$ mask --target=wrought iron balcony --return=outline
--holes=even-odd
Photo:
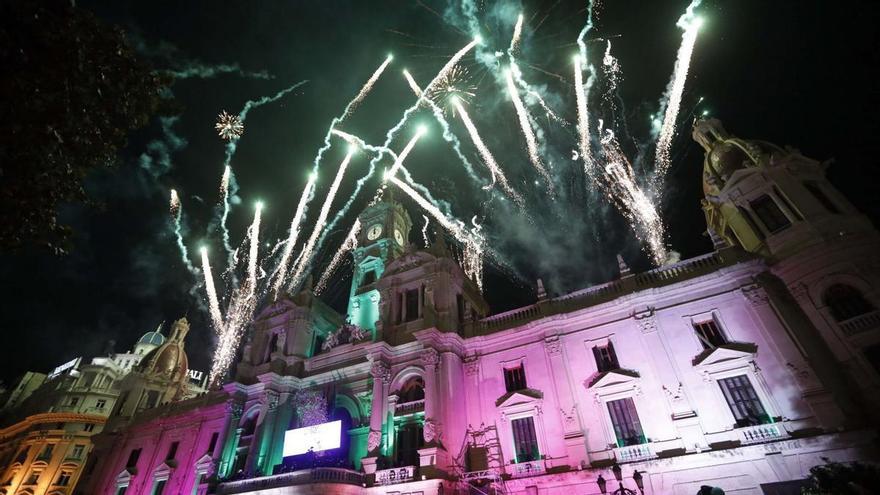
[[[762,443],[778,440],[787,436],[787,432],[777,423],[765,424],[740,428],[737,430],[740,436],[740,440],[743,445]]]
[[[544,462],[541,460],[536,461],[529,461],[517,463],[511,465],[512,470],[511,475],[513,478],[517,478],[535,476],[544,474],[545,472]]]
[[[880,328],[880,311],[876,310],[838,323],[845,335],[850,336],[871,330]]]
[[[401,416],[411,414],[418,412],[424,411],[425,405],[425,399],[422,399],[414,401],[408,402],[395,405],[395,416]]]
[[[329,468],[324,467],[254,478],[224,482],[217,486],[217,493],[223,495],[249,492],[260,490],[275,488],[320,483],[335,483],[361,486],[364,481],[363,473],[341,468]]]
[[[643,443],[645,444],[640,444],[616,448],[614,448],[614,454],[618,463],[635,462],[650,459],[655,456],[649,443]]]
[[[407,466],[402,467],[380,470],[375,471],[375,482],[379,485],[389,485],[411,481],[415,478],[416,466]]]

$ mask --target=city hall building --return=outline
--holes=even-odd
[[[535,304],[499,314],[488,314],[488,306],[441,239],[425,250],[406,243],[412,224],[407,210],[390,195],[363,211],[347,314],[339,314],[308,288],[270,302],[254,315],[232,382],[195,398],[149,406],[142,400],[151,388],[144,383],[115,404],[77,491],[101,495],[220,494],[599,494],[624,488],[648,494],[695,494],[706,484],[736,494],[797,493],[810,468],[831,461],[875,460],[880,398],[880,238],[875,227],[826,180],[822,163],[766,142],[732,137],[716,119],[695,122],[693,136],[705,150],[703,207],[715,249],[708,254],[635,274],[621,261],[618,279],[552,298],[540,286]],[[185,367],[182,353],[163,357],[155,365],[172,383]],[[32,493],[20,485],[13,493]]]

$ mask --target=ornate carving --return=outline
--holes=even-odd
[[[391,379],[391,371],[388,365],[381,361],[374,361],[371,367],[371,374],[374,379],[380,380],[384,383],[390,383]]]
[[[372,407],[372,403],[373,399],[372,392],[365,392],[356,394],[356,396],[360,405],[362,416],[366,417],[371,415]]]
[[[644,333],[648,333],[656,331],[657,329],[656,317],[654,308],[648,308],[647,310],[633,313],[633,317],[640,329]]]
[[[381,431],[371,430],[368,435],[367,445],[367,449],[368,453],[374,452],[379,446],[381,442]]]
[[[465,367],[465,371],[466,375],[471,376],[476,375],[479,371],[480,365],[480,361],[478,356],[472,356],[465,359],[464,363]]]
[[[684,400],[684,394],[683,385],[680,381],[677,386],[670,387],[662,386],[662,388],[671,403],[676,403]]]
[[[574,429],[577,425],[577,421],[576,412],[577,414],[576,406],[572,406],[570,411],[560,408],[563,419],[566,431]]]
[[[236,401],[231,401],[226,403],[226,410],[229,415],[234,418],[240,418],[243,413],[243,403]]]
[[[276,351],[281,354],[285,354],[285,347],[287,335],[285,331],[280,331],[276,334],[278,335],[276,345]]]
[[[277,408],[279,404],[280,394],[274,391],[267,391],[264,398],[264,402],[266,406],[268,411],[273,411]]]
[[[432,419],[428,419],[424,421],[423,430],[423,437],[426,444],[435,441],[439,444],[442,431],[440,425]]]
[[[743,287],[741,290],[743,294],[752,306],[756,307],[768,304],[769,297],[764,289],[757,285],[750,285],[752,286]]]
[[[789,286],[789,290],[792,295],[795,299],[802,300],[806,300],[809,294],[807,284],[800,282]]]
[[[553,337],[547,338],[544,340],[544,344],[547,354],[552,355],[557,355],[561,354],[562,350],[561,341],[557,335]]]
[[[435,349],[431,348],[427,348],[422,351],[421,356],[422,361],[425,366],[436,366],[439,362],[439,353]]]

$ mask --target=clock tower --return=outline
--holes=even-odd
[[[380,316],[379,307],[380,295],[375,286],[376,281],[381,277],[388,263],[402,254],[406,248],[412,224],[411,218],[402,204],[396,201],[390,188],[384,190],[382,200],[365,209],[359,216],[361,227],[358,237],[358,247],[353,251],[354,263],[354,270],[347,313],[351,323],[372,332],[375,337],[376,323]]]

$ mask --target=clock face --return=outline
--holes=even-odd
[[[402,234],[399,230],[395,229],[394,233],[394,237],[396,241],[400,246],[404,246],[404,239]]]
[[[367,236],[368,240],[375,240],[381,235],[382,231],[382,224],[373,224],[367,232]]]

